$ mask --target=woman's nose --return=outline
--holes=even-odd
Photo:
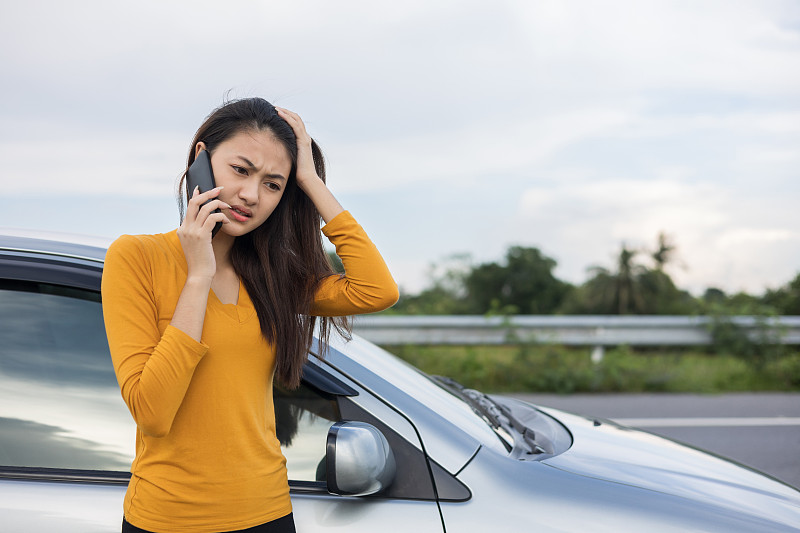
[[[244,202],[251,204],[256,202],[258,195],[259,180],[244,180],[240,185],[238,193],[239,198]]]

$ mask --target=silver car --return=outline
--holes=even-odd
[[[571,532],[670,531],[771,532],[800,530],[800,492],[765,475],[648,433],[465,388],[450,379],[429,377],[368,342],[357,338],[348,343],[337,341],[323,361],[312,349],[300,389],[293,391],[275,390],[277,429],[287,460],[297,529],[302,533],[398,531],[428,532],[513,531]],[[36,237],[0,234],[0,531],[119,532],[123,499],[133,454],[135,428],[116,383],[105,338],[99,291],[105,246],[47,235]]]

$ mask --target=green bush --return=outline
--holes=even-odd
[[[738,309],[716,305],[711,305],[707,311],[710,318],[709,329],[712,339],[710,349],[711,353],[732,355],[745,361],[757,371],[763,371],[766,365],[781,358],[787,354],[787,349],[779,341],[783,332],[773,323],[776,317],[773,309],[762,305],[748,302]],[[737,314],[753,316],[756,321],[755,327],[751,334],[746,328],[733,321],[733,314],[735,310]]]
[[[385,347],[390,351],[429,374],[449,376],[468,387],[490,392],[552,392],[564,394],[578,392],[680,392],[711,393],[756,390],[800,390],[800,351],[769,359],[758,369],[742,358],[727,354],[712,354],[691,350],[669,349],[635,349],[625,346],[608,349],[601,363],[595,364],[590,360],[589,349],[530,343],[518,343],[499,346],[428,346],[406,345]]]

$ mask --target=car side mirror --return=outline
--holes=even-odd
[[[327,490],[333,494],[352,496],[363,496],[377,493],[386,488],[392,483],[396,472],[396,463],[393,453],[385,436],[375,427],[365,422],[335,422],[328,431],[326,454],[326,472]]]

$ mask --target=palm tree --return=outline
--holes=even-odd
[[[570,313],[611,314],[687,314],[695,311],[695,300],[688,292],[678,289],[668,274],[663,270],[666,264],[674,262],[673,256],[676,247],[668,236],[662,232],[658,237],[658,248],[654,251],[632,248],[623,243],[617,256],[615,269],[595,266],[588,269],[591,278],[573,292],[562,308],[562,312]],[[649,268],[636,262],[641,254],[648,254],[655,264],[655,268]]]
[[[663,271],[664,266],[668,263],[672,261],[676,247],[672,239],[662,231],[658,235],[657,249],[651,254],[656,266],[656,271]]]
[[[640,278],[647,271],[643,266],[636,264],[634,260],[639,251],[628,247],[623,243],[617,259],[616,272],[612,272],[605,267],[593,266],[588,270],[595,275],[587,283],[589,305],[602,313],[617,314],[642,313],[645,307]]]
[[[644,300],[641,293],[639,278],[645,269],[640,265],[634,264],[633,260],[638,251],[634,249],[628,249],[624,242],[618,258],[617,274],[616,275],[618,314],[623,315],[628,313],[629,308],[635,312],[641,312],[644,308]]]

